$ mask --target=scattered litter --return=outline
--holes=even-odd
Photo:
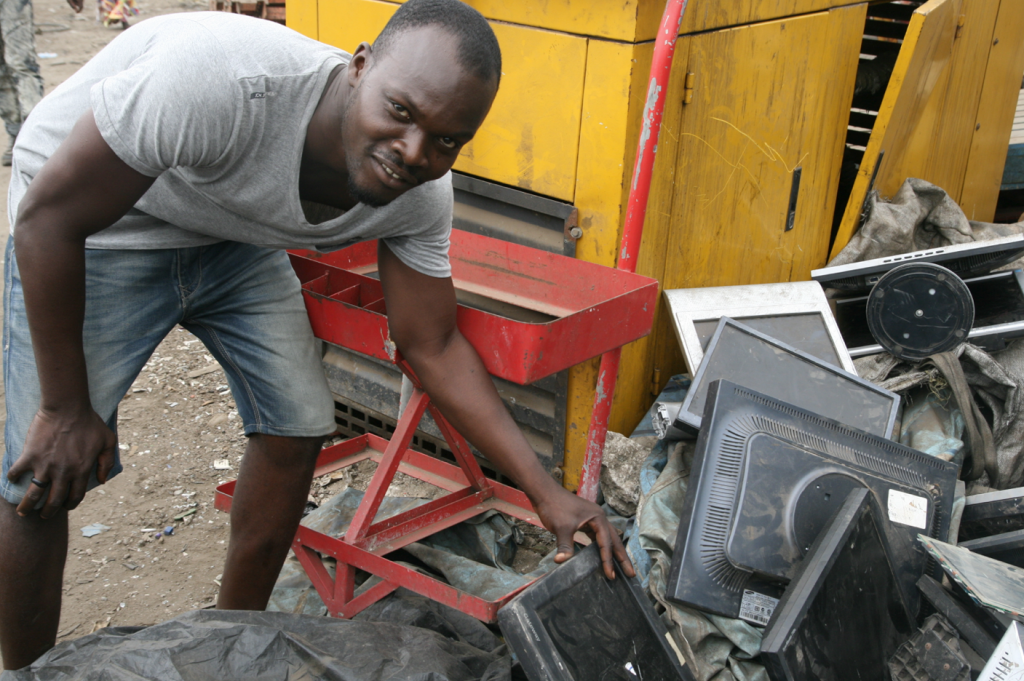
[[[214,364],[209,366],[198,369],[188,372],[187,376],[190,378],[196,378],[208,374],[212,373],[219,370],[221,366]]]
[[[143,528],[139,531],[141,532],[146,533],[156,532],[158,528]]]
[[[95,622],[90,633],[95,633],[95,632],[108,627],[111,621],[111,617],[107,616],[104,620],[100,620]]]
[[[166,526],[163,531],[163,534],[166,536],[172,535],[174,531],[174,526]]]
[[[55,58],[59,56],[57,53],[49,52],[42,52],[37,54],[38,59],[51,59]]]
[[[213,462],[213,468],[216,470],[231,470],[231,465],[229,459],[218,459]]]
[[[100,523],[94,523],[81,528],[81,530],[84,537],[92,537],[100,534],[105,531],[110,530],[111,528]]]
[[[173,520],[179,521],[183,519],[196,513],[198,508],[192,508],[179,514],[174,516]]]
[[[61,638],[67,636],[72,633],[76,630],[81,626],[81,622],[80,622],[58,633],[56,638]]]

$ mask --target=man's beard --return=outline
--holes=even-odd
[[[373,208],[383,207],[391,202],[395,198],[390,196],[383,196],[373,191],[360,186],[356,183],[354,174],[350,168],[348,173],[347,182],[347,189],[350,197],[361,203]]]

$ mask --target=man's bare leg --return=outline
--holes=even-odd
[[[62,593],[62,582],[68,544],[68,527],[67,512],[63,509],[48,520],[42,520],[36,511],[24,519],[16,514],[16,506],[0,498],[0,615],[0,651],[6,669],[13,670],[27,666],[54,646],[59,623]]]
[[[221,609],[264,610],[294,536],[308,497],[317,455],[325,438],[299,438],[253,435],[249,439],[232,502],[230,542],[217,607]]]

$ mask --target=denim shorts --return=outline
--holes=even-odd
[[[86,250],[86,302],[83,338],[92,408],[116,434],[117,407],[159,343],[178,323],[199,338],[223,367],[247,435],[258,433],[279,436],[323,436],[335,431],[333,403],[301,295],[300,286],[285,252],[227,241],[209,246],[158,250]],[[21,454],[27,430],[39,407],[40,390],[12,237],[8,241],[5,263],[3,353],[7,414],[0,494],[11,503],[19,503],[30,483],[30,472],[15,483],[7,481],[7,471]],[[123,470],[118,460],[110,475]],[[97,485],[94,471],[89,487]]]

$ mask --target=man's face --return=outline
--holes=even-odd
[[[486,81],[462,68],[456,57],[456,40],[441,28],[430,26],[405,31],[398,36],[386,54],[379,56],[362,47],[355,54],[346,75],[352,86],[342,124],[342,135],[348,174],[349,191],[353,198],[372,206],[385,205],[418,184],[440,178],[451,169],[462,147],[471,140],[488,112],[496,92],[496,80]]]

